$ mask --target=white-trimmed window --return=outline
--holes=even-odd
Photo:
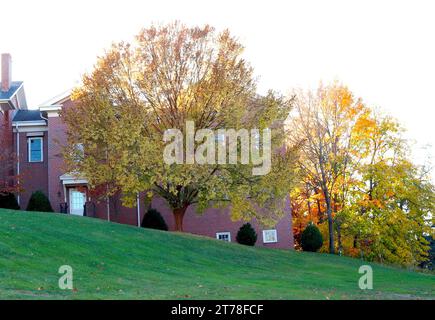
[[[277,237],[277,232],[275,229],[272,229],[268,230],[263,230],[263,243],[274,243],[278,242]]]
[[[218,232],[220,233],[216,233],[216,239],[224,241],[231,242],[231,233],[229,232]]]
[[[28,138],[28,161],[31,162],[43,162],[43,137],[32,137]]]

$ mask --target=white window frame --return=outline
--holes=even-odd
[[[44,144],[43,137],[27,137],[28,149],[28,162],[33,163],[39,163],[44,161]],[[40,140],[41,142],[41,159],[37,161],[31,159],[31,141],[34,140]]]
[[[263,230],[263,243],[277,243],[278,241],[277,230],[275,229],[269,229],[267,230]],[[266,234],[269,232],[274,232],[275,234],[275,241],[270,241],[266,240]]]
[[[217,232],[216,235],[216,239],[221,241],[225,241],[227,240],[223,240],[218,237],[221,235],[228,235],[228,241],[226,242],[231,242],[231,233],[229,232]]]

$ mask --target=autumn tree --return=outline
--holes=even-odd
[[[292,213],[292,220],[293,232],[295,243],[295,249],[301,249],[301,237],[303,232],[309,223],[313,223],[317,225],[323,222],[324,218],[324,213],[326,212],[324,199],[322,193],[317,191],[309,181],[303,175],[298,177],[299,184],[292,190],[290,194]]]
[[[302,174],[302,183],[304,188],[309,187],[308,194],[316,194],[321,193],[325,203],[328,225],[329,253],[335,253],[334,236],[334,215],[339,209],[340,204],[348,189],[349,184],[352,179],[349,168],[352,164],[356,155],[353,151],[355,147],[353,138],[355,125],[366,112],[366,108],[359,99],[355,99],[352,94],[347,88],[335,82],[329,86],[320,86],[316,93],[300,91],[296,92],[295,107],[290,119],[290,129],[289,140],[294,144],[301,142],[301,156],[298,162],[299,169]]]
[[[358,169],[362,182],[352,191],[353,207],[354,216],[346,216],[346,225],[351,226],[348,231],[352,231],[360,246],[363,247],[363,242],[371,244],[365,248],[365,254],[368,259],[410,266],[417,265],[427,258],[428,244],[424,236],[430,233],[431,216],[435,208],[435,189],[431,181],[430,171],[424,167],[413,164],[408,158],[410,152],[408,144],[402,136],[403,130],[395,120],[389,117],[373,113],[371,117],[371,125],[364,126],[371,132],[366,136],[367,148],[367,157],[360,165]]]
[[[92,73],[84,76],[82,85],[75,90],[72,96],[76,106],[62,111],[61,115],[68,127],[68,144],[64,153],[70,171],[79,173],[87,179],[92,189],[105,184],[110,195],[120,191],[124,205],[134,206],[138,192],[146,192],[150,196],[157,194],[165,199],[173,211],[177,230],[183,230],[183,218],[188,207],[195,203],[198,213],[210,206],[229,206],[233,219],[256,217],[267,224],[283,214],[284,199],[291,187],[293,172],[292,162],[293,154],[292,149],[284,147],[285,132],[282,124],[291,107],[291,101],[271,92],[265,96],[256,95],[256,84],[251,66],[242,58],[243,47],[227,30],[219,33],[209,26],[189,28],[177,22],[169,25],[143,29],[132,43],[121,42],[113,45],[109,51],[99,59]],[[163,140],[168,130],[178,129],[186,136],[189,123],[193,123],[196,129],[210,129],[259,130],[250,149],[271,153],[271,171],[265,175],[254,175],[252,170],[261,165],[261,153],[251,157],[249,162],[243,162],[240,155],[236,163],[213,161],[202,164],[191,161],[185,154],[182,158],[183,164],[164,162],[163,155],[168,142]],[[195,140],[192,147],[196,152],[204,141],[217,147],[223,142],[225,157],[229,159],[229,139],[214,141],[215,137],[206,136]],[[246,145],[246,141],[236,140],[231,143],[239,153]],[[208,159],[214,159],[218,156],[207,150],[202,153]],[[271,141],[270,152],[265,142],[269,133]],[[188,143],[184,140],[182,144],[185,150]]]
[[[364,105],[359,99],[355,99],[347,88],[337,83],[325,87],[321,87],[317,93],[299,93],[291,125],[295,130],[289,134],[292,141],[302,140],[301,156],[298,163],[299,170],[298,185],[291,194],[295,235],[310,222],[317,223],[319,227],[329,238],[329,253],[338,248],[338,253],[376,261],[411,266],[418,265],[427,258],[428,244],[425,238],[430,232],[430,227],[433,223],[435,189],[431,182],[430,171],[424,167],[413,164],[409,159],[410,152],[408,143],[403,137],[403,130],[396,120]],[[323,216],[328,217],[327,226],[323,221]]]

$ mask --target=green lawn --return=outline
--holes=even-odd
[[[415,298],[435,299],[435,275],[412,272],[373,264],[374,290],[359,290],[358,285],[358,268],[363,262],[359,260],[336,256],[247,247],[197,236],[140,229],[135,227],[111,223],[96,219],[49,213],[30,213],[0,209],[0,299],[7,299],[182,299],[392,299]],[[59,290],[58,285],[58,268],[62,265],[70,265],[74,272],[74,290]]]

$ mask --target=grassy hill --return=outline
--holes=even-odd
[[[358,287],[358,269],[363,262],[353,259],[323,254],[302,253],[279,250],[246,247],[197,236],[156,231],[111,223],[96,219],[45,213],[30,213],[0,209],[0,298],[51,299],[188,299],[366,299],[435,298],[435,275],[419,273],[373,264],[374,289],[362,291]],[[58,268],[62,265],[70,265],[74,272],[74,290],[59,290],[58,285]]]

